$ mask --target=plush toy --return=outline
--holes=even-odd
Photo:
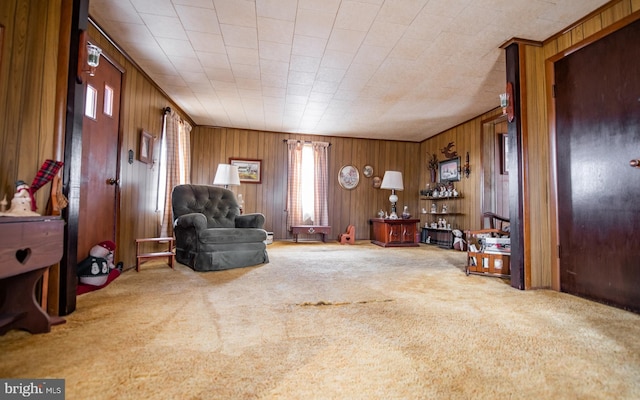
[[[116,247],[114,243],[110,241],[103,241],[91,249],[88,257],[78,264],[77,273],[81,283],[89,285],[98,286],[104,285],[107,281],[109,274],[112,269],[118,269],[121,273],[121,262],[116,267],[113,263],[113,253]]]
[[[466,243],[464,239],[463,238],[463,233],[459,230],[455,229],[451,232],[454,236],[454,241],[453,245],[454,249],[461,251],[465,251],[466,247]]]

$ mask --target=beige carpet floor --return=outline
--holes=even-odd
[[[270,264],[219,272],[197,273],[179,264],[173,271],[162,263],[145,263],[140,272],[128,271],[104,289],[79,296],[76,311],[67,317],[66,324],[52,327],[52,333],[37,335],[13,330],[0,338],[0,378],[65,378],[68,399],[640,399],[640,315],[549,290],[517,291],[500,279],[464,274],[465,253],[431,247],[384,249],[363,241],[351,247],[337,244],[276,242],[268,247]]]

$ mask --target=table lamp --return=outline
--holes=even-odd
[[[392,206],[391,210],[390,219],[398,219],[396,211],[396,205],[398,197],[395,193],[396,190],[403,190],[403,186],[402,173],[398,171],[386,171],[383,178],[380,188],[383,189],[390,189],[392,192],[389,198]]]
[[[227,190],[230,185],[235,186],[240,186],[240,181],[239,176],[238,167],[233,165],[227,164],[219,164],[216,173],[213,183],[215,185],[223,185]]]

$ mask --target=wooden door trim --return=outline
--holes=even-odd
[[[526,65],[526,45],[518,45],[519,59],[518,65],[520,78],[518,83],[520,88],[519,98],[520,104],[519,108],[521,144],[521,150],[519,154],[519,163],[517,172],[520,176],[522,180],[521,194],[522,210],[522,227],[521,231],[523,236],[523,282],[525,290],[531,289],[531,252],[532,248],[531,231],[530,199],[529,180],[529,166],[528,117],[528,113],[522,110],[528,110],[527,101],[527,90],[526,79],[521,78],[527,76]]]
[[[82,154],[82,127],[84,111],[84,91],[83,84],[77,82],[76,77],[78,62],[80,35],[80,31],[86,31],[88,23],[88,0],[73,0],[69,47],[69,57],[68,61],[66,110],[64,152],[63,183],[63,194],[68,198],[68,206],[62,210],[63,217],[66,221],[65,228],[63,257],[60,262],[60,283],[58,304],[59,308],[58,312],[60,316],[68,315],[76,309],[77,278],[75,270],[77,264],[78,226],[80,191],[80,174]]]
[[[526,282],[526,272],[529,268],[530,260],[530,249],[529,220],[527,202],[529,192],[527,186],[529,170],[525,169],[527,160],[525,156],[527,152],[526,141],[526,129],[522,102],[526,94],[522,77],[524,72],[524,52],[520,44],[514,42],[505,48],[506,56],[506,81],[512,83],[514,92],[513,99],[514,119],[508,123],[509,141],[510,150],[515,149],[511,154],[510,163],[509,185],[509,208],[511,224],[511,245],[512,249],[511,268],[511,286],[518,289],[527,289]]]
[[[555,54],[547,59],[549,61],[555,62],[583,48],[588,46],[601,39],[640,19],[640,11],[636,11],[629,15],[604,28],[579,42]]]
[[[555,63],[560,60],[585,47],[611,34],[640,19],[640,11],[636,11],[630,15],[614,23],[592,35],[578,43],[546,59],[545,64],[547,116],[548,120],[549,159],[550,221],[550,241],[555,250],[551,252],[551,257],[550,261],[551,269],[551,286],[552,290],[561,291],[560,268],[560,250],[558,198],[557,156],[556,105],[554,93],[555,75]]]

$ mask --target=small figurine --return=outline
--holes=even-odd
[[[12,200],[11,201],[11,206],[9,210],[5,212],[0,213],[0,216],[38,216],[40,215],[32,210],[32,196],[29,190],[29,186],[22,180],[18,180],[16,183],[16,191]]]
[[[448,208],[446,204],[443,204],[442,209],[442,213],[445,214],[448,212]]]
[[[404,219],[408,219],[412,216],[411,215],[408,210],[408,206],[405,205],[402,214],[402,218]]]

